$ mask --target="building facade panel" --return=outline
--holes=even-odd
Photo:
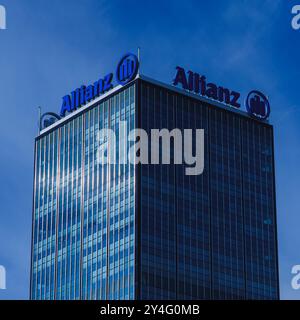
[[[134,236],[135,216],[135,171],[133,165],[121,164],[99,164],[98,160],[101,143],[98,129],[114,129],[118,140],[127,136],[126,132],[118,132],[119,122],[127,120],[126,131],[130,131],[135,125],[135,86],[132,85],[58,127],[36,139],[35,150],[34,209],[32,256],[31,291],[31,299],[134,299],[134,250],[135,240]],[[116,144],[116,156],[120,156],[119,144]],[[122,148],[124,154],[129,151]]]
[[[139,270],[140,299],[275,299],[279,297],[277,259],[275,194],[273,158],[273,128],[269,125],[231,111],[225,110],[147,82],[142,80],[140,88],[141,100],[140,114],[142,127],[149,132],[152,128],[182,129],[205,129],[205,161],[203,174],[198,176],[189,176],[185,174],[186,165],[144,165],[140,167],[141,202],[139,231],[141,236]]]

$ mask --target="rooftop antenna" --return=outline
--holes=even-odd
[[[41,108],[39,105],[38,110],[38,134],[40,134],[41,128]]]
[[[138,62],[139,64],[138,75],[140,75],[140,48],[139,46],[137,51],[138,53]]]

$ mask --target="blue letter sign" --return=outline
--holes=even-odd
[[[217,101],[236,108],[242,107],[239,101],[240,97],[240,93],[221,86],[219,86],[214,83],[208,82],[205,76],[191,71],[185,72],[184,68],[177,66],[176,69],[176,75],[172,85],[176,86],[180,84],[183,89]],[[258,91],[254,90],[249,93],[246,102],[246,108],[249,114],[254,117],[260,120],[265,120],[269,117],[270,113],[270,105],[268,100],[265,95]]]
[[[72,91],[70,95],[67,95],[62,98],[62,104],[60,114],[61,118],[65,116],[67,111],[69,113],[76,110],[87,103],[93,100],[100,95],[112,89],[113,87],[113,73],[106,74],[106,76],[87,86],[83,85],[79,88]],[[138,72],[139,64],[138,59],[135,54],[128,53],[123,56],[118,64],[116,72],[116,80],[120,85],[124,85],[135,79]]]

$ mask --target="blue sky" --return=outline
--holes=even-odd
[[[291,288],[291,267],[300,263],[300,203],[299,199],[300,181],[299,159],[300,155],[299,65],[300,47],[300,32],[291,28],[291,7],[300,1],[261,0],[161,1],[147,1],[55,0],[49,1],[27,0],[1,0],[7,11],[7,30],[0,30],[0,106],[1,114],[0,137],[1,148],[0,161],[0,265],[5,265],[7,272],[7,290],[0,290],[0,299],[28,299],[29,290],[30,250],[34,138],[37,132],[37,106],[41,105],[44,111],[60,112],[61,97],[83,83],[89,83],[114,69],[118,60],[123,53],[141,48],[141,73],[171,84],[177,64],[206,75],[210,80],[241,92],[243,96],[252,89],[259,89],[269,96],[272,110],[270,120],[275,130],[277,201],[281,298],[286,299],[300,299],[300,292]]]

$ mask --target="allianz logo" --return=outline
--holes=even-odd
[[[6,10],[4,6],[2,5],[0,5],[0,29],[4,30],[5,28],[6,30]]]

